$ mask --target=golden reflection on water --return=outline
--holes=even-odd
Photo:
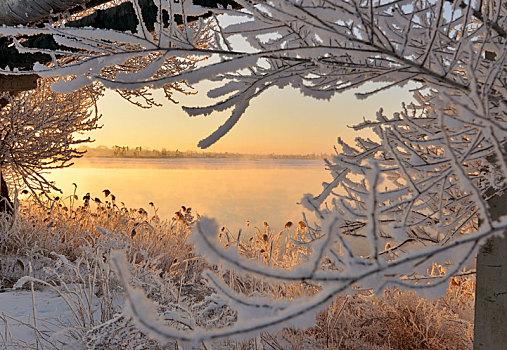
[[[86,193],[90,191],[92,198],[97,197],[104,201],[103,189],[109,189],[117,198],[117,203],[124,202],[127,207],[143,208],[152,214],[152,209],[147,203],[152,202],[159,208],[158,215],[168,218],[183,205],[200,214],[216,218],[219,223],[234,231],[244,227],[247,220],[253,225],[262,226],[262,221],[267,221],[274,230],[281,230],[287,221],[297,222],[302,219],[303,208],[297,204],[305,193],[318,194],[321,189],[321,182],[330,180],[330,174],[325,170],[323,161],[315,160],[269,160],[205,159],[131,159],[85,158],[77,161],[74,167],[54,171],[48,178],[54,181],[68,196],[74,192],[73,182],[78,185],[77,193],[80,199]]]

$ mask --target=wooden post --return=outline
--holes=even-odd
[[[0,74],[0,92],[10,92],[10,94],[15,96],[18,92],[35,89],[37,88],[37,81],[39,78],[39,76],[34,74],[12,75],[8,75]],[[0,97],[0,109],[4,107],[9,103],[9,99],[6,97]]]
[[[503,350],[507,349],[507,237],[505,231],[503,237],[491,237],[481,248],[477,255],[476,276],[475,313],[474,330],[474,350]],[[500,194],[494,194],[494,190],[490,189],[486,194],[492,195],[488,202],[490,216],[494,221],[507,214],[507,190]],[[507,143],[504,148],[504,162],[507,161],[505,154],[507,154]],[[494,157],[487,159],[493,163],[497,162]]]
[[[503,350],[507,349],[507,237],[492,237],[482,246],[478,254],[477,259],[475,314],[474,343],[474,350]],[[507,202],[503,204],[507,207]]]
[[[37,88],[37,81],[39,76],[34,74],[12,75],[6,75],[0,74],[0,91],[11,91],[13,92],[31,90]]]

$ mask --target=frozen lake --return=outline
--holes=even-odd
[[[331,175],[326,171],[322,160],[264,159],[259,160],[243,159],[177,159],[103,158],[84,158],[77,160],[73,167],[54,171],[48,178],[54,181],[63,190],[65,195],[71,194],[74,188],[72,183],[77,183],[80,200],[85,193],[90,192],[93,197],[104,199],[103,190],[107,189],[117,196],[117,203],[124,202],[127,207],[138,208],[142,207],[150,213],[153,209],[147,204],[152,201],[159,210],[159,215],[168,218],[183,205],[189,207],[199,214],[216,218],[220,224],[234,231],[244,227],[247,220],[253,225],[262,227],[262,222],[267,221],[274,230],[281,229],[287,221],[297,222],[302,219],[303,208],[297,204],[305,193],[319,194],[322,181],[330,181]]]

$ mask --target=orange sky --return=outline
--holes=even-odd
[[[363,117],[374,120],[376,112],[381,105],[389,113],[400,109],[401,101],[410,101],[411,95],[407,86],[403,88],[393,88],[362,101],[356,99],[351,91],[337,95],[329,101],[319,101],[303,96],[295,90],[288,88],[282,90],[273,88],[253,101],[245,114],[231,132],[207,150],[215,152],[298,154],[317,153],[332,153],[338,135],[350,142],[359,134],[346,127],[362,121]],[[158,101],[163,102],[163,106],[145,110],[126,102],[116,93],[108,91],[99,103],[99,111],[103,114],[102,121],[104,128],[89,134],[97,141],[91,146],[105,145],[110,147],[116,145],[175,150],[198,150],[197,145],[198,141],[207,136],[225,121],[231,111],[216,113],[206,117],[188,117],[181,109],[182,105],[202,105],[210,101],[206,96],[206,86],[195,86],[199,93],[194,96],[173,95],[179,104],[165,100],[160,92],[154,92]]]

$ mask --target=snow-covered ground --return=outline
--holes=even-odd
[[[34,290],[33,299],[31,290],[10,290],[0,293],[0,349],[12,350],[17,349],[79,349],[83,347],[82,343],[73,341],[72,330],[76,326],[71,308],[58,293],[47,288],[42,290]],[[35,312],[36,316],[34,321],[33,303],[35,301]]]

